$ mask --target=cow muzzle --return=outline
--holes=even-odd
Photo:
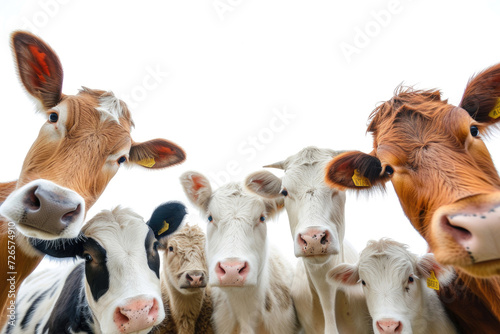
[[[443,264],[458,265],[473,265],[479,263],[500,259],[500,193],[494,193],[474,196],[462,199],[452,204],[439,208],[434,214],[431,228],[432,237],[435,241],[432,246],[437,260]]]
[[[323,227],[310,226],[296,234],[294,249],[295,255],[297,257],[315,257],[329,255],[335,255],[339,253],[339,248],[333,233],[330,229]]]
[[[181,275],[180,286],[181,289],[203,288],[207,286],[206,277],[207,276],[205,272],[200,270],[192,270],[185,272]]]
[[[18,231],[27,236],[41,239],[50,240],[61,238],[72,238],[77,236],[84,221],[85,215],[85,201],[79,194],[67,188],[62,187],[50,181],[40,179],[31,182],[16,190],[10,194],[0,207],[0,215],[15,223]]]

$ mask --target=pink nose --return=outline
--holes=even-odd
[[[215,271],[221,285],[224,286],[243,286],[249,271],[249,266],[246,261],[228,260],[229,261],[220,262],[218,263]]]
[[[402,329],[402,325],[401,322],[393,320],[394,319],[384,319],[377,321],[377,328],[379,333],[401,333]]]
[[[158,321],[159,303],[155,298],[150,299],[136,298],[126,303],[125,305],[117,307],[114,313],[113,319],[118,329],[122,333],[128,333],[140,331],[154,326],[157,319]]]
[[[331,242],[331,236],[329,232],[325,229],[319,228],[309,228],[303,232],[298,234],[297,239],[297,243],[304,256],[308,256],[323,255],[330,254],[329,250],[329,246]]]

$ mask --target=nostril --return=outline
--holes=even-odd
[[[129,322],[129,318],[123,313],[126,312],[123,308],[117,307],[117,308],[115,311],[115,321],[121,324],[123,324]]]
[[[27,208],[33,211],[40,209],[41,205],[40,201],[36,194],[35,194],[38,189],[38,185],[37,187],[35,187],[28,192],[25,197],[25,204]]]
[[[471,238],[472,238],[472,233],[468,230],[460,226],[454,225],[449,221],[453,219],[453,217],[443,216],[441,219],[441,225],[443,229],[444,230],[448,232],[454,239],[458,241],[463,240],[467,240]]]
[[[322,237],[320,241],[321,244],[324,245],[328,243],[328,234],[325,232]]]
[[[304,238],[302,234],[299,234],[299,243],[303,245],[301,246],[307,247],[307,242]]]
[[[238,270],[238,273],[241,274],[247,269],[247,263],[245,262],[243,266]]]
[[[220,276],[224,275],[225,273],[226,275],[226,272],[223,267],[222,268],[220,261],[217,265],[216,270],[216,274]]]
[[[193,281],[193,278],[188,274],[186,274],[186,279],[191,282]]]
[[[67,224],[71,223],[74,219],[76,217],[80,215],[81,211],[81,206],[82,205],[78,204],[75,210],[68,212],[62,216],[61,221]]]

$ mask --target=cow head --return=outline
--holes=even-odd
[[[207,178],[201,174],[194,172],[186,172],[181,177],[181,182],[188,199],[205,215],[208,222],[207,233],[207,257],[209,272],[209,284],[214,286],[231,287],[256,286],[259,280],[259,276],[267,262],[268,250],[266,221],[277,213],[279,201],[271,200],[266,200],[245,191],[239,184],[233,183],[226,184],[213,192]]]
[[[12,35],[12,45],[21,81],[27,91],[37,102],[39,111],[46,120],[25,159],[15,190],[1,205],[0,214],[16,224],[18,231],[27,236],[46,240],[75,237],[81,228],[86,212],[100,196],[108,183],[122,165],[139,165],[146,168],[164,168],[181,162],[186,158],[183,149],[165,139],[156,139],[140,143],[133,141],[129,133],[134,124],[126,104],[109,92],[84,88],[76,95],[62,95],[63,71],[59,59],[53,50],[39,38],[26,32],[17,32]]]
[[[327,186],[324,180],[324,171],[326,163],[339,153],[328,149],[320,149],[313,147],[308,147],[283,161],[267,166],[285,170],[284,176],[280,178],[267,171],[256,172],[248,176],[245,181],[245,185],[250,191],[268,199],[283,200],[288,215],[291,233],[294,241],[294,251],[296,257],[304,257],[305,261],[316,263],[323,263],[329,259],[331,255],[339,254],[345,234],[344,211],[346,197],[344,192]]]
[[[161,248],[165,251],[164,256],[162,275],[165,275],[165,280],[180,293],[187,294],[194,292],[200,288],[206,287],[208,278],[207,275],[208,270],[205,255],[205,235],[202,229],[196,225],[191,226],[187,225],[180,229],[172,236],[161,241]]]
[[[374,333],[401,333],[426,332],[427,323],[424,314],[428,313],[430,303],[440,303],[434,291],[427,287],[427,279],[432,279],[432,286],[439,289],[448,284],[454,276],[453,270],[439,264],[434,258],[433,254],[429,253],[419,257],[409,252],[405,245],[386,239],[378,241],[370,241],[367,246],[361,253],[357,264],[340,264],[329,271],[327,278],[331,283],[352,286],[362,285],[370,314],[373,320],[373,327]],[[434,298],[430,302],[428,295],[434,293]]]
[[[153,326],[161,323],[165,315],[161,294],[159,271],[160,267],[160,259],[158,251],[159,243],[178,229],[186,213],[184,205],[176,202],[164,203],[156,209],[147,223],[138,215],[131,210],[118,207],[111,211],[103,211],[90,220],[82,229],[80,237],[55,243],[48,241],[32,240],[33,246],[43,253],[60,258],[71,257],[82,258],[85,262],[85,291],[87,302],[100,327],[101,333],[148,333]]]
[[[331,161],[326,171],[326,180],[331,186],[343,189],[363,190],[384,187],[384,182],[391,181],[405,213],[413,225],[427,241],[439,262],[457,266],[472,275],[487,276],[500,274],[500,179],[483,139],[500,124],[500,65],[496,65],[475,76],[467,85],[460,105],[456,107],[441,99],[439,90],[419,91],[411,89],[398,91],[392,99],[384,103],[373,111],[368,131],[373,134],[374,150],[369,154],[355,151],[342,154]]]

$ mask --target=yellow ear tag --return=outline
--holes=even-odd
[[[167,231],[169,228],[169,222],[168,224],[165,220],[163,223],[164,224],[162,228],[159,230],[158,235],[160,235]]]
[[[434,271],[431,270],[430,272],[431,276],[428,278],[427,279],[427,287],[428,287],[435,290],[439,290],[439,282],[435,275]]]
[[[371,185],[369,179],[360,174],[359,170],[355,169],[354,172],[352,179],[356,187],[370,187]]]
[[[488,115],[489,116],[494,119],[500,117],[500,99],[498,99],[496,104],[494,108],[492,109]]]
[[[145,158],[147,159],[143,159],[137,162],[138,164],[149,168],[154,166],[155,164],[156,163],[154,158]]]

